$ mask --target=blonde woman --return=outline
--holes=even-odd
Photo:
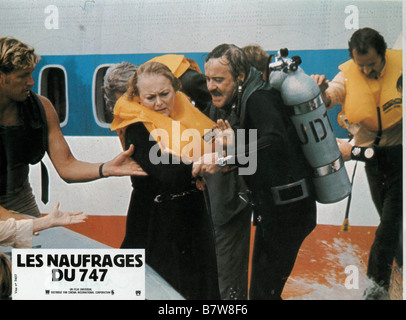
[[[198,187],[192,174],[193,164],[201,155],[206,143],[201,137],[206,133],[210,133],[213,123],[192,105],[187,97],[179,91],[181,84],[168,67],[158,62],[147,62],[139,67],[129,84],[129,89],[125,95],[119,99],[115,107],[112,130],[117,130],[124,148],[131,144],[135,146],[133,158],[147,174],[147,176],[131,176],[133,190],[127,216],[126,234],[121,248],[146,248],[146,262],[187,299],[219,299],[214,236],[210,217],[206,209],[203,193]],[[182,141],[181,137],[183,133],[191,135],[191,141]]]

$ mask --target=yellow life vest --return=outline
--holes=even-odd
[[[214,122],[207,117],[191,104],[187,96],[181,92],[177,92],[175,98],[175,103],[174,108],[170,117],[160,114],[141,105],[137,96],[130,100],[127,95],[123,95],[117,102],[114,109],[114,119],[111,126],[111,131],[117,131],[119,137],[123,148],[125,148],[124,139],[125,131],[128,126],[141,121],[160,147],[161,151],[181,157],[186,161],[195,161],[206,152],[212,152],[214,145],[213,141],[214,133],[211,129],[213,128]]]
[[[177,78],[178,78],[184,74],[188,69],[191,69],[196,71],[202,74],[201,70],[195,61],[187,58],[182,55],[169,54],[167,55],[159,56],[154,58],[149,61],[152,61],[159,62],[167,66]]]
[[[382,130],[389,128],[400,121],[402,118],[402,94],[397,89],[396,83],[399,77],[402,73],[402,50],[386,50],[386,62],[384,74],[376,80],[367,78],[363,75],[356,64],[352,59],[339,66],[339,69],[343,71],[345,79],[345,86],[346,94],[342,109],[338,117],[340,119],[340,114],[345,114],[350,123],[359,123],[368,130],[375,131],[379,130],[378,114],[377,107],[379,107],[381,118]],[[339,119],[340,125],[344,127],[344,125]]]

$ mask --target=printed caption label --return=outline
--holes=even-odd
[[[145,253],[144,249],[12,249],[12,279],[13,283],[12,298],[16,300],[97,300],[145,300]]]

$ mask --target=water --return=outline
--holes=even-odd
[[[324,241],[320,241],[321,245],[321,249],[325,251],[325,256],[323,259],[324,266],[321,275],[306,274],[306,278],[302,277],[294,277],[289,279],[290,285],[304,292],[304,294],[287,298],[290,300],[363,300],[364,290],[374,284],[366,275],[366,260],[365,253],[356,245],[342,239],[334,238],[332,242]]]

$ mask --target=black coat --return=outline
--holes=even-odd
[[[136,149],[132,157],[143,169],[149,175],[144,177],[140,176],[131,177],[133,188],[128,212],[125,238],[122,244],[122,248],[145,248],[146,254],[146,262],[186,298],[193,299],[219,299],[214,235],[210,217],[206,209],[203,193],[197,190],[192,181],[192,164],[174,164],[171,157],[168,164],[152,164],[149,155],[151,148],[157,145],[155,141],[149,141],[149,133],[142,123],[136,123],[127,128],[125,136],[127,147],[132,143]],[[153,200],[159,195],[163,201],[159,203]],[[175,195],[176,199],[170,200],[171,195]],[[184,192],[185,196],[176,196]]]

